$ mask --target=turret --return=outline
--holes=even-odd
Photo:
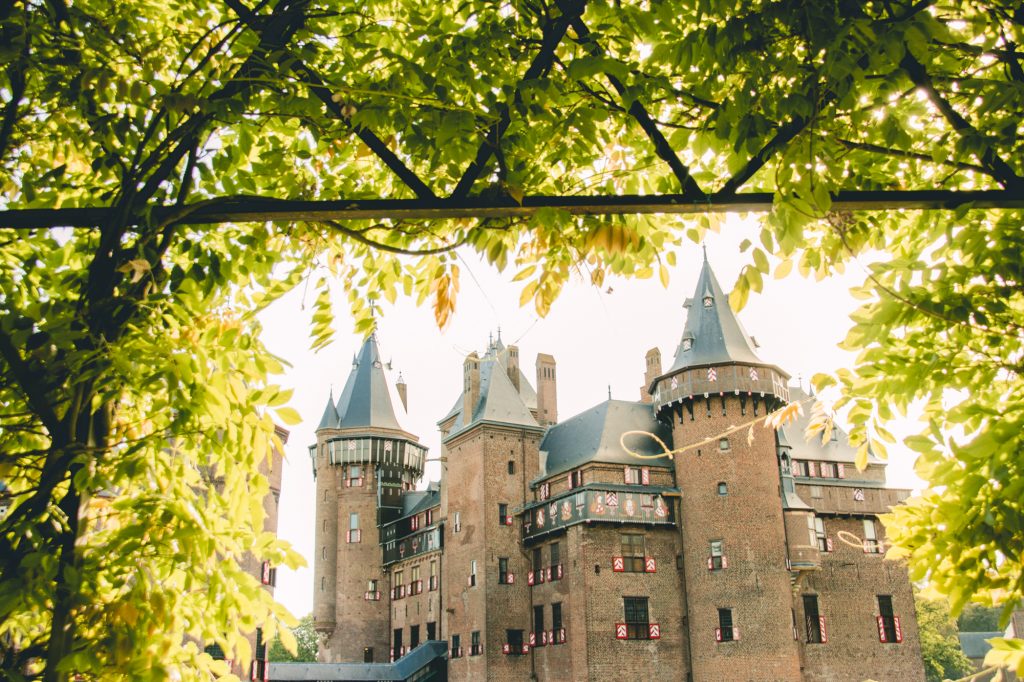
[[[786,548],[786,525],[780,493],[779,449],[773,432],[760,427],[736,432],[734,427],[754,421],[788,400],[787,374],[758,357],[754,343],[732,310],[705,257],[693,297],[684,304],[688,314],[673,365],[648,385],[659,420],[673,425],[673,447],[688,449],[675,458],[676,481],[681,491],[681,510],[689,631],[694,679],[730,679],[738,669],[758,670],[765,679],[800,680],[799,649],[786,629],[777,626],[792,619],[792,604]]]
[[[542,425],[547,425],[557,423],[557,384],[555,359],[551,355],[542,353],[537,356],[536,366],[537,380],[537,393],[538,421]]]

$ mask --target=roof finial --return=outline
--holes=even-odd
[[[612,398],[612,393],[611,384],[608,384],[608,399],[611,400]]]
[[[702,240],[701,246],[703,251],[703,255],[704,263],[708,261],[707,255],[707,251],[706,242]]]
[[[501,341],[501,329],[500,324],[497,329],[497,337],[499,344]]]
[[[494,344],[493,333],[492,331],[489,331],[489,335],[488,348],[493,348]]]

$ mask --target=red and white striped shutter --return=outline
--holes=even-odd
[[[650,573],[656,572],[656,561],[654,557],[649,557],[645,557],[645,572]]]
[[[264,561],[261,568],[261,580],[262,584],[266,585],[270,584],[270,562]]]
[[[713,557],[708,557],[707,562],[707,566],[708,570],[713,570],[714,566],[713,565]]]
[[[821,643],[828,643],[828,637],[826,625],[826,618],[823,616],[819,616],[819,625],[821,636]]]
[[[728,568],[728,561],[727,557],[723,555],[721,558],[722,558],[722,567],[723,569]]]
[[[560,579],[563,577],[563,568],[562,564],[558,564],[557,567],[557,578]]]
[[[631,484],[632,482],[631,470],[629,466],[625,466],[623,470],[624,472],[624,484]]]
[[[837,466],[838,478],[843,479],[841,478],[845,478],[845,464],[841,463],[838,463]]]
[[[269,663],[265,657],[263,668],[263,679],[262,677],[263,682],[269,682]],[[269,646],[266,650],[269,651]]]
[[[534,573],[531,569],[531,571],[528,571],[528,575],[527,580],[528,585],[533,586],[535,583]]]
[[[879,636],[879,641],[884,643],[887,642],[887,639],[885,631],[885,626],[883,617],[880,615],[876,617]]]
[[[551,582],[552,580],[552,568],[548,566],[545,570],[545,578],[547,582]]]
[[[811,477],[817,477],[818,473],[817,472],[817,463],[812,461],[807,463],[808,471],[808,475]]]
[[[831,552],[833,551],[833,542],[831,538],[826,538],[826,551]]]
[[[513,519],[512,515],[507,515],[506,518],[505,523],[508,527],[513,525]]]
[[[616,629],[616,639],[628,639],[628,631],[627,627],[625,623],[617,623],[615,627]]]
[[[346,532],[346,541],[347,543],[351,543],[351,530],[347,531]]]
[[[565,643],[566,641],[566,632],[565,628],[561,628],[558,633],[559,637],[559,642],[561,643]]]
[[[733,638],[736,642],[740,640],[740,632],[737,626],[732,627],[733,633]]]
[[[473,586],[473,575],[471,574],[467,579],[467,585],[469,586]]]
[[[624,572],[624,561],[623,557],[613,557],[613,563],[612,568],[613,572]]]
[[[394,662],[394,649],[392,646],[389,650],[389,658],[391,662]]]
[[[643,467],[641,470],[641,485],[650,485],[650,469],[647,467]]]
[[[715,628],[715,638],[716,642],[721,642],[722,640],[721,628]]]
[[[660,625],[655,623],[649,623],[649,628],[648,639],[661,639],[661,634]]]
[[[511,649],[510,644],[506,643],[505,642],[502,646],[502,653],[506,655],[510,655]]]
[[[536,646],[536,633],[531,631],[529,635],[529,645],[532,646]]]
[[[893,616],[894,623],[895,635],[896,643],[902,643],[902,631],[900,622],[900,618],[897,616]]]
[[[507,576],[507,583],[511,585],[512,584],[514,584],[514,574],[512,573],[508,573]]]

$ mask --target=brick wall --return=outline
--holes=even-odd
[[[799,653],[791,631],[790,575],[786,567],[786,549],[774,431],[755,426],[751,444],[745,431],[728,436],[728,450],[720,449],[719,436],[729,427],[754,417],[753,406],[748,400],[744,416],[738,398],[726,396],[724,413],[720,397],[712,396],[709,409],[704,399],[695,400],[692,421],[687,409],[673,419],[673,440],[676,447],[713,440],[675,458],[677,484],[682,490],[683,549],[693,672],[695,680],[731,679],[800,680]],[[740,641],[716,642],[716,630],[719,626],[718,608],[732,609],[733,623],[740,633]],[[728,567],[709,571],[710,542],[721,540]],[[727,495],[718,494],[718,482],[727,484]],[[763,400],[758,411],[765,414]]]

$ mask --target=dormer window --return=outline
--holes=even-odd
[[[703,299],[703,304],[705,308],[709,308],[712,307],[713,303],[713,298],[710,296],[705,296]]]
[[[687,338],[682,341],[682,350],[685,351],[689,351],[692,347],[692,339]]]

